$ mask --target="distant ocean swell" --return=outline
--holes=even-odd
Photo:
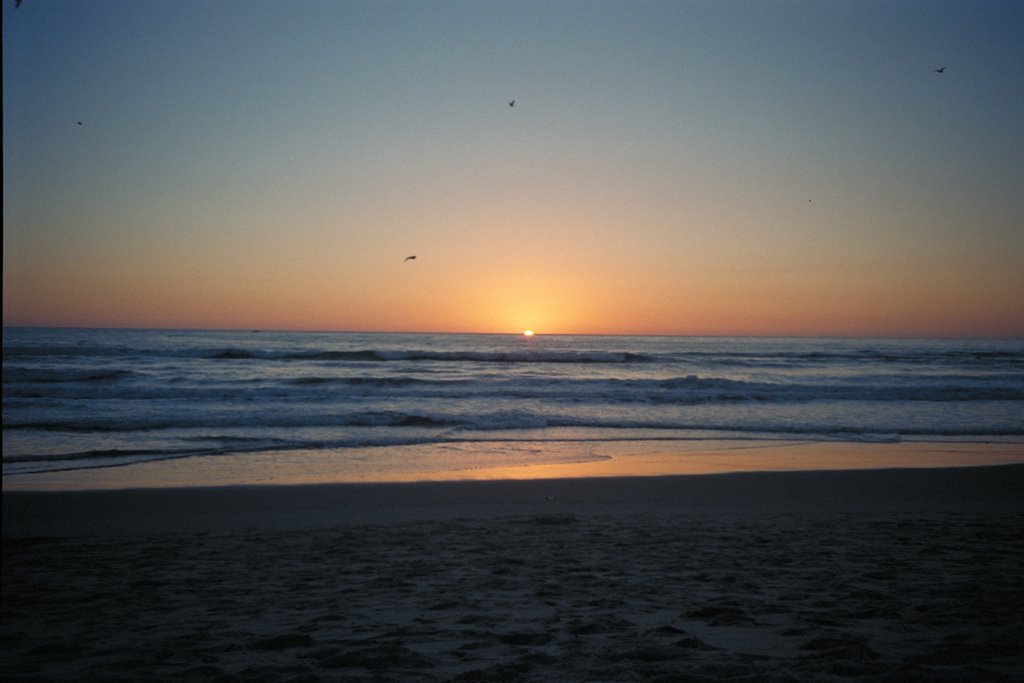
[[[605,352],[541,351],[528,350],[506,351],[447,351],[383,349],[289,351],[275,351],[242,348],[206,349],[167,349],[155,350],[111,349],[99,347],[70,349],[61,346],[45,348],[4,348],[4,359],[47,356],[64,357],[112,357],[139,354],[154,355],[173,358],[194,358],[218,360],[334,361],[339,362],[410,362],[416,361],[494,363],[577,363],[634,363],[653,362],[657,359],[638,353],[609,351]]]
[[[41,396],[36,384],[48,385],[44,393],[51,398],[105,399],[278,400],[285,394],[294,399],[310,401],[361,399],[372,393],[400,394],[407,398],[462,400],[468,398],[501,397],[534,398],[560,401],[673,404],[684,405],[723,402],[745,402],[785,403],[821,400],[888,401],[1024,401],[1024,388],[1018,382],[959,375],[924,376],[912,379],[897,377],[862,377],[855,380],[833,380],[821,383],[781,383],[745,381],[693,375],[655,379],[599,379],[547,378],[540,382],[533,378],[441,379],[428,379],[406,375],[386,376],[351,376],[305,375],[277,380],[256,374],[229,380],[208,380],[203,386],[158,386],[130,381],[139,377],[131,370],[93,370],[87,369],[45,370],[5,366],[3,373],[5,399]]]
[[[616,350],[556,351],[525,348],[499,351],[404,349],[391,348],[276,350],[252,347],[192,348],[146,348],[91,346],[12,346],[4,346],[3,356],[5,360],[23,357],[35,358],[48,356],[68,358],[143,356],[221,360],[332,361],[344,363],[355,362],[459,362],[509,364],[521,363],[610,364],[654,363],[658,362],[693,363],[760,368],[831,365],[837,363],[870,364],[888,363],[953,367],[1013,368],[1024,371],[1024,354],[1016,351],[956,349],[915,350],[912,354],[864,348],[845,351],[742,351],[681,351],[659,354]]]
[[[863,441],[934,440],[1019,440],[1024,437],[1024,342],[598,337],[537,337],[527,341],[515,335],[403,335],[174,331],[5,329],[3,353],[4,474],[115,466],[141,461],[250,453],[381,448],[379,457],[401,457],[385,447],[469,442],[604,441],[743,439]]]
[[[83,433],[140,432],[167,430],[227,430],[243,428],[257,430],[319,428],[387,428],[389,437],[402,428],[421,428],[474,431],[527,430],[554,428],[609,430],[650,430],[778,434],[828,437],[845,434],[907,436],[922,435],[945,436],[1024,436],[1024,425],[1015,421],[1013,411],[1004,411],[1001,420],[993,405],[992,419],[980,428],[943,424],[938,417],[924,424],[920,414],[912,415],[917,422],[901,422],[899,418],[889,418],[881,411],[858,421],[828,420],[827,405],[819,405],[815,414],[804,411],[753,418],[737,419],[731,410],[688,418],[659,415],[648,417],[641,410],[626,414],[596,415],[562,413],[546,408],[535,411],[503,411],[472,414],[380,411],[339,413],[329,410],[320,411],[307,409],[269,411],[250,409],[182,412],[172,417],[155,410],[152,415],[127,419],[98,415],[39,421],[9,422],[4,429]],[[438,435],[429,435],[428,440],[440,440]],[[379,443],[391,443],[391,438],[383,438]]]

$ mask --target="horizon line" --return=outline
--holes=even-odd
[[[894,334],[860,334],[819,332],[791,333],[746,332],[742,333],[703,332],[543,332],[533,329],[533,337],[660,337],[707,338],[822,339],[909,340],[1024,341],[1024,335],[978,335],[972,336],[950,335]],[[494,331],[451,331],[395,330],[237,327],[140,326],[41,324],[5,324],[2,329],[106,330],[141,331],[221,332],[329,334],[462,335],[497,336],[523,336],[524,330]]]

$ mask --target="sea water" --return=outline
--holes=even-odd
[[[357,463],[365,477],[410,465],[402,459],[419,459],[416,468],[425,469],[444,445],[445,468],[541,464],[594,451],[580,445],[650,441],[710,444],[743,441],[949,441],[1024,442],[1024,342],[1011,340],[918,340],[484,335],[7,328],[3,338],[3,472],[5,484],[34,474],[121,467],[130,480],[132,465],[156,461],[246,462],[246,467],[275,467],[316,454],[329,454],[336,467]]]

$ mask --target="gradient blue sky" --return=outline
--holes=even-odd
[[[4,324],[456,331],[515,331],[615,333],[1024,336],[1024,2],[722,1],[373,2],[184,0],[4,2]]]

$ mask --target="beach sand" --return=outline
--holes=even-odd
[[[1024,465],[965,468],[746,473],[692,476],[51,492],[3,492],[2,679],[6,680],[443,681],[951,681],[1022,680],[1024,670]]]

